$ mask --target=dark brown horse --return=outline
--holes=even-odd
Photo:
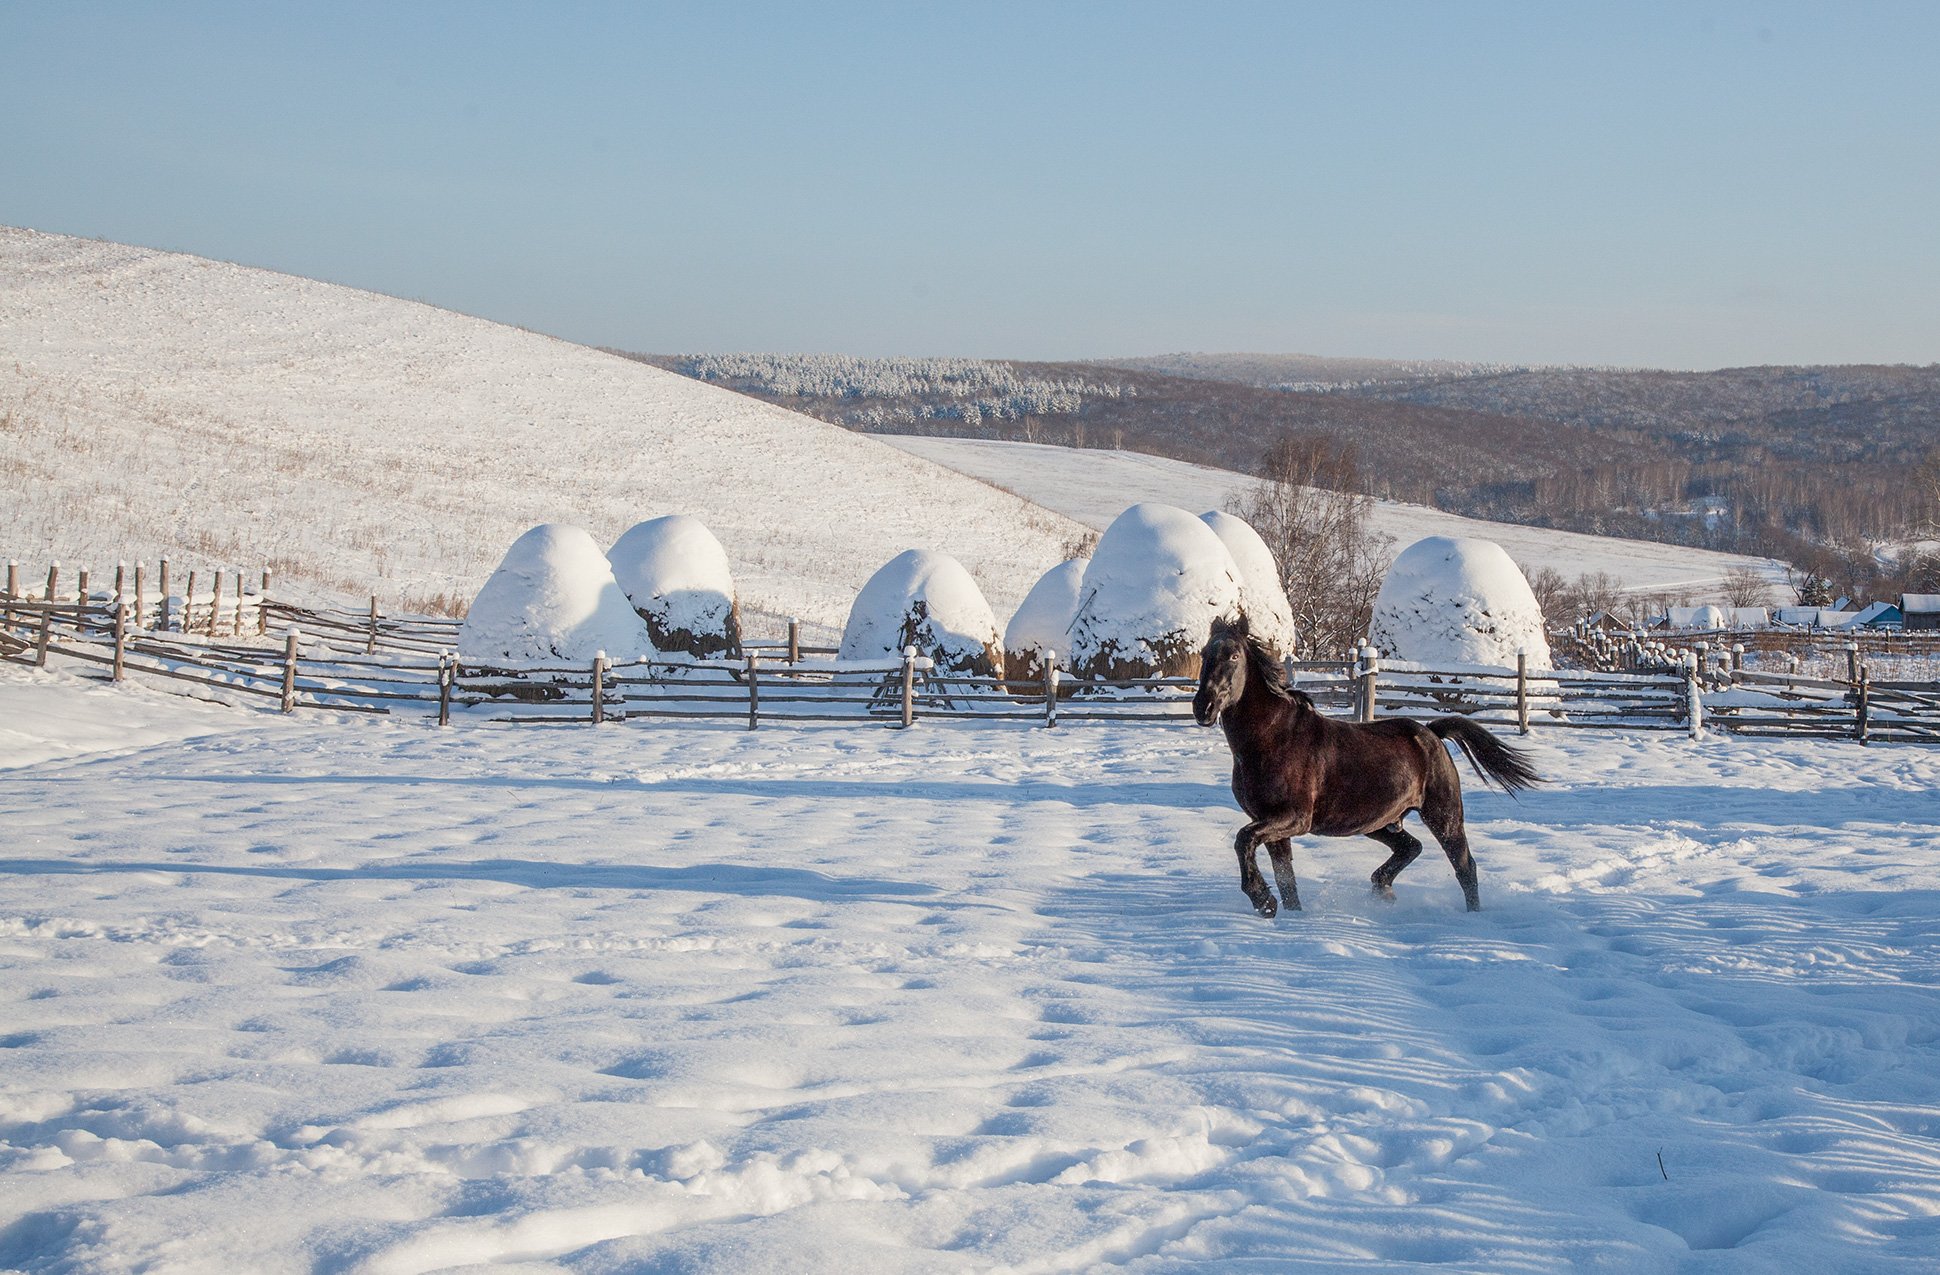
[[[1471,912],[1480,908],[1476,869],[1467,843],[1459,775],[1442,741],[1453,740],[1480,774],[1512,793],[1541,781],[1525,755],[1462,716],[1423,723],[1398,718],[1355,724],[1321,716],[1308,696],[1289,686],[1283,667],[1249,634],[1244,622],[1216,622],[1205,650],[1193,714],[1201,726],[1222,725],[1234,760],[1232,789],[1249,820],[1235,837],[1243,891],[1261,915],[1272,918],[1279,908],[1256,863],[1256,849],[1266,845],[1286,907],[1300,909],[1290,839],[1301,835],[1368,836],[1388,848],[1391,857],[1371,874],[1375,893],[1392,900],[1394,879],[1421,853],[1421,842],[1401,827],[1407,814],[1417,812],[1450,860]]]

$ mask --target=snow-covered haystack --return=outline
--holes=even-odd
[[[1240,573],[1223,541],[1206,523],[1182,509],[1160,503],[1142,503],[1125,510],[1104,533],[1083,576],[1079,609],[1070,626],[1071,668],[1080,677],[1114,679],[1157,676],[1197,676],[1201,652],[1215,618],[1237,618],[1241,604]]]
[[[1718,605],[1706,604],[1687,609],[1671,608],[1674,627],[1700,631],[1716,631],[1731,627],[1731,617]]]
[[[739,611],[727,552],[702,521],[689,515],[675,514],[640,522],[621,535],[607,555],[617,581],[646,625],[655,647],[662,652],[677,652],[697,656],[738,655],[741,641]]]
[[[994,677],[1001,674],[1001,649],[993,612],[970,573],[953,557],[925,550],[906,550],[877,571],[866,583],[853,603],[839,648],[840,660],[899,658],[905,645],[914,645],[919,653],[934,660],[938,670]]]
[[[1241,608],[1248,619],[1250,631],[1276,653],[1283,656],[1295,653],[1297,636],[1291,605],[1281,582],[1278,565],[1265,541],[1249,523],[1234,515],[1220,511],[1208,511],[1200,518],[1213,530],[1230,553],[1239,572],[1241,588]]]
[[[1006,681],[1014,683],[1041,683],[1045,675],[1045,652],[1068,656],[1070,626],[1078,610],[1082,578],[1090,559],[1074,558],[1049,569],[1032,588],[1005,629],[1003,644]]]
[[[1396,659],[1434,665],[1515,666],[1519,649],[1526,650],[1531,668],[1548,668],[1551,659],[1542,614],[1528,583],[1507,552],[1491,540],[1431,536],[1408,547],[1393,562],[1376,599],[1369,635],[1376,648]]]
[[[507,668],[588,665],[601,650],[616,664],[651,657],[655,652],[646,627],[619,586],[607,558],[588,531],[566,524],[543,524],[525,532],[514,543],[476,597],[459,632],[459,654],[465,662]]]

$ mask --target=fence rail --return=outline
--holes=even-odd
[[[909,651],[900,660],[842,661],[830,649],[802,646],[792,628],[787,642],[748,643],[740,659],[665,657],[641,664],[507,669],[460,663],[454,656],[457,621],[346,609],[311,608],[260,598],[261,634],[242,625],[226,635],[140,627],[127,601],[57,601],[0,594],[0,662],[42,667],[59,657],[114,681],[136,676],[195,695],[246,702],[275,701],[280,710],[320,709],[385,714],[409,713],[519,723],[590,723],[676,719],[735,719],[752,729],[769,722],[911,723],[920,718],[1062,722],[1189,720],[1194,681],[1180,677],[1088,682],[1052,667],[1042,681],[1021,683],[942,668]],[[1288,663],[1290,679],[1325,712],[1354,718],[1466,716],[1495,727],[1653,730],[1858,739],[1863,742],[1940,742],[1940,683],[1875,681],[1862,661],[1845,680],[1758,672],[1686,659],[1679,667],[1629,672],[1420,667],[1361,652],[1349,659]]]

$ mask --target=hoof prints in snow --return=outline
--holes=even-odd
[[[410,1271],[526,1261],[588,1271],[662,1266],[1061,1271],[1105,1265],[1512,1269],[1926,1269],[1940,1248],[1939,892],[1926,810],[1940,759],[1821,745],[1567,740],[1547,747],[1550,774],[1623,773],[1624,790],[1568,784],[1517,803],[1481,792],[1469,807],[1490,910],[1468,917],[1445,865],[1423,856],[1387,906],[1366,896],[1372,842],[1301,842],[1307,912],[1260,922],[1235,888],[1223,747],[1189,730],[804,732],[754,737],[717,729],[556,736],[538,756],[523,733],[237,720],[233,733],[29,766],[0,793],[10,846],[0,882],[0,1267]]]

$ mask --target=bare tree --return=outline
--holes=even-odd
[[[1566,626],[1580,617],[1575,613],[1569,583],[1559,570],[1548,566],[1521,568],[1543,616],[1546,627],[1555,628]]]
[[[1094,553],[1101,538],[1098,530],[1087,528],[1070,536],[1064,543],[1061,549],[1063,559],[1067,561],[1080,558],[1090,558]]]
[[[1737,567],[1727,571],[1722,582],[1722,597],[1725,605],[1734,608],[1768,607],[1771,599],[1771,590],[1769,582],[1757,572],[1749,568]]]
[[[1391,538],[1373,533],[1367,524],[1373,501],[1366,493],[1355,448],[1328,434],[1286,434],[1268,450],[1261,464],[1261,484],[1228,502],[1228,510],[1251,524],[1273,552],[1297,625],[1300,656],[1333,655],[1346,652],[1368,630],[1373,604],[1389,562]]]
[[[1568,609],[1574,611],[1578,618],[1588,617],[1603,611],[1635,621],[1638,617],[1634,613],[1635,603],[1621,579],[1604,572],[1580,574],[1570,586]]]
[[[1915,470],[1913,481],[1913,525],[1917,534],[1927,538],[1940,538],[1940,447],[1928,452],[1921,465]]]

